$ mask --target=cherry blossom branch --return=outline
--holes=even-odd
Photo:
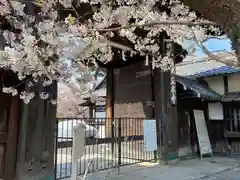
[[[127,51],[133,51],[133,49],[127,46],[120,44],[116,42],[111,41],[107,39],[102,36],[99,36],[99,41],[98,42],[96,41],[95,43],[101,42],[99,43],[104,43],[108,44],[108,45],[122,50]]]
[[[128,29],[136,27],[143,27],[150,26],[167,25],[165,26],[172,25],[180,25],[196,26],[196,25],[205,26],[216,25],[215,23],[207,21],[199,22],[183,21],[172,21],[168,20],[170,21],[159,21],[151,22],[143,24],[134,24],[123,26],[116,27],[112,28],[102,28],[90,29],[90,31],[109,32],[107,31],[118,31],[122,29]]]
[[[207,56],[211,58],[211,59],[216,61],[227,65],[230,66],[240,67],[240,63],[238,62],[236,62],[224,60],[220,57],[214,54],[207,49],[203,43],[203,42],[200,41],[193,30],[191,29],[192,32],[194,36],[194,39],[196,42]],[[233,55],[232,53],[231,55]]]

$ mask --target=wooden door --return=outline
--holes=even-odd
[[[190,155],[192,154],[191,139],[191,123],[189,113],[186,111],[181,111],[178,113],[179,123],[179,142],[179,156],[185,156]]]

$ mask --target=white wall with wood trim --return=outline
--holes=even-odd
[[[211,89],[221,95],[225,94],[224,93],[224,85],[223,76],[216,76],[212,77],[208,77],[204,79],[208,84]],[[228,75],[228,92],[235,92],[240,91],[240,74],[238,73],[234,74],[232,74]]]
[[[205,78],[205,80],[208,84],[211,89],[216,92],[220,94],[221,95],[225,94],[224,93],[224,85],[223,76],[215,76],[213,77],[209,77]]]
[[[240,91],[240,74],[230,74],[232,75],[228,75],[228,91],[231,92],[235,92]]]

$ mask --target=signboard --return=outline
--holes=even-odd
[[[204,114],[202,110],[194,110],[194,116],[196,127],[198,139],[199,146],[201,158],[203,157],[203,155],[209,154],[213,156],[212,150],[210,142],[206,125]]]
[[[223,108],[221,103],[208,103],[209,119],[212,120],[222,120],[224,119],[223,114]]]
[[[156,128],[156,120],[144,120],[143,124],[144,126],[144,151],[153,151],[157,150],[157,137],[156,133],[157,135]]]

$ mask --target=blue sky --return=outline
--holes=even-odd
[[[208,50],[212,52],[221,51],[231,51],[231,43],[229,39],[220,39],[212,38],[208,40],[203,44],[208,48]],[[184,43],[185,44],[184,47],[190,47],[188,46],[195,45],[196,47],[196,56],[200,58],[204,56],[205,56],[205,55],[201,49],[200,46],[199,48],[195,42],[189,42],[191,41]]]

